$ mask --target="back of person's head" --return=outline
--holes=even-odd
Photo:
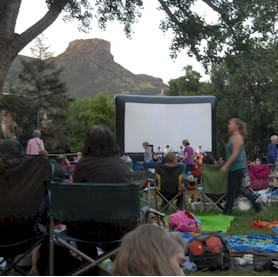
[[[184,139],[182,142],[184,146],[186,146],[190,145],[190,143],[188,139]]]
[[[15,158],[24,156],[24,151],[23,147],[20,142],[14,139],[5,139],[0,142],[0,154],[2,158],[7,158],[7,159],[11,158]]]
[[[147,141],[145,141],[142,143],[143,147],[148,147],[149,146],[149,142]]]
[[[64,163],[66,159],[65,155],[61,154],[59,154],[56,158],[57,163],[62,164]]]
[[[24,156],[24,151],[23,147],[20,142],[14,139],[5,139],[0,142],[0,172],[2,172],[6,170],[7,169],[11,169],[17,166],[21,163],[21,160]]]
[[[171,258],[179,252],[184,250],[176,240],[170,237],[166,231],[160,227],[152,224],[144,224],[138,226],[138,227],[124,236],[119,251],[113,264],[112,273],[113,275],[132,276],[140,275],[149,276],[159,276],[176,275],[176,274],[170,262]]]
[[[34,130],[33,133],[33,137],[41,137],[41,131],[39,130]]]
[[[85,144],[82,155],[85,157],[86,156],[104,157],[113,156],[119,154],[119,148],[117,144],[114,136],[112,132],[107,126],[103,125],[93,125],[88,132],[86,137]]]
[[[169,152],[165,154],[164,159],[164,163],[167,164],[172,164],[177,162],[177,157],[175,153],[173,152]]]
[[[208,153],[204,155],[203,159],[203,163],[206,164],[215,164],[216,162],[216,160],[212,154]]]

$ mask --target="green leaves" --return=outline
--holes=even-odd
[[[262,1],[264,0],[235,0],[231,1],[225,0],[203,0],[198,2],[198,9],[196,6],[196,1],[188,0],[165,1],[159,0],[162,9],[166,12],[167,16],[160,26],[165,31],[170,30],[174,30],[174,37],[171,48],[173,55],[183,49],[188,49],[188,54],[193,54],[207,68],[214,63],[222,60],[226,55],[240,53],[247,50],[254,44],[262,45],[277,34],[278,4],[277,0]],[[204,15],[204,11],[209,11],[205,14]]]
[[[113,97],[109,94],[104,92],[100,92],[95,98],[83,98],[74,100],[70,105],[66,124],[68,125],[70,142],[71,147],[71,151],[76,152],[81,151],[85,140],[85,136],[88,130],[92,125],[97,124],[103,124],[108,126],[112,130],[114,130],[114,119],[115,121],[114,112],[114,106]]]

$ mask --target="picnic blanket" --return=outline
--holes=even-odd
[[[220,233],[218,234],[222,236],[225,238],[227,242],[227,246],[230,252],[251,252],[255,251],[265,253],[277,253],[278,255],[278,237],[276,236],[264,235],[260,234],[238,235],[229,235]],[[187,243],[188,242],[193,238],[194,238],[194,235],[185,232],[181,234]]]
[[[252,234],[248,235],[239,235],[227,236],[228,248],[229,250],[234,251],[248,251],[271,252],[278,252],[278,237],[274,236],[257,234]]]

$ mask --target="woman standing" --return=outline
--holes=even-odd
[[[224,209],[224,214],[232,214],[232,210],[234,201],[241,193],[250,200],[256,212],[260,212],[262,209],[261,204],[256,202],[256,199],[253,193],[245,192],[242,188],[242,183],[247,169],[246,156],[244,146],[244,138],[247,134],[247,128],[244,122],[237,118],[233,118],[229,120],[228,129],[230,136],[229,140],[226,146],[226,161],[220,170],[224,172],[228,171],[228,181],[227,200],[226,205]]]
[[[184,155],[183,159],[185,172],[186,174],[189,170],[190,172],[195,169],[194,158],[194,151],[192,147],[191,148],[190,143],[187,138],[182,141],[184,148]]]

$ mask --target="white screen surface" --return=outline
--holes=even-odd
[[[172,104],[150,103],[140,103],[126,102],[125,105],[124,130],[124,144],[125,152],[143,152],[142,142],[147,141],[154,146],[154,151],[156,151],[159,145],[163,151],[166,145],[170,145],[170,148],[178,153],[183,139],[188,139],[191,146],[196,150],[200,144],[203,151],[212,152],[212,107],[211,103],[190,103]]]

